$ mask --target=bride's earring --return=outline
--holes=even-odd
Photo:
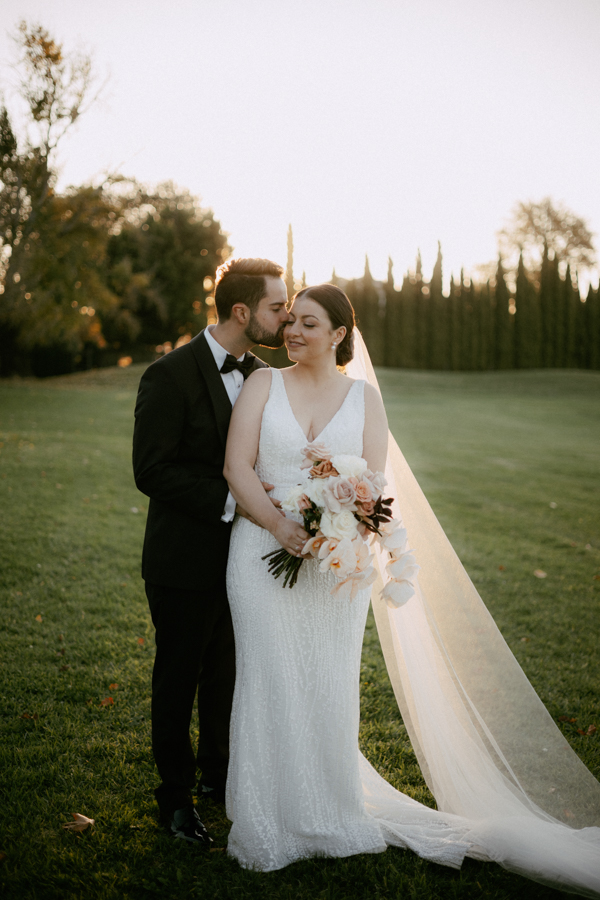
[[[336,342],[332,343],[331,348],[333,350],[335,350],[337,346]]]

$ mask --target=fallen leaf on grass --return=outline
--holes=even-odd
[[[60,667],[60,671],[64,672],[70,669],[70,666],[66,664],[61,666]]]
[[[521,642],[530,642],[531,639],[528,637],[523,637],[522,639],[521,637]]]
[[[225,852],[226,848],[222,847],[218,848],[210,848],[210,851],[211,853],[216,852]]]
[[[37,720],[38,718],[38,714],[34,714],[24,713],[20,715],[21,720],[22,719],[31,720]]]
[[[38,614],[35,618],[36,621],[40,623],[43,621],[42,615],[40,614]]]
[[[56,651],[56,655],[60,656],[64,656],[66,652],[65,648],[59,649],[61,650]]]
[[[114,701],[112,697],[108,696],[108,697],[103,698],[100,703],[100,707],[105,707],[114,705]]]
[[[109,685],[109,689],[112,690],[110,691],[117,690],[119,687],[118,683],[113,683]]]
[[[600,574],[597,574],[593,576],[594,580],[600,580]]]
[[[577,732],[578,734],[586,736],[590,736],[595,733],[597,729],[595,725],[590,725],[587,730],[578,729]]]
[[[538,569],[535,569],[533,573],[535,577],[542,579],[547,577],[547,573],[542,570]]]
[[[567,722],[572,724],[576,722],[577,720],[578,719],[567,716],[562,716],[558,718],[560,722]]]
[[[72,813],[74,821],[63,824],[63,828],[70,831],[78,832],[82,832],[90,826],[94,826],[95,820],[78,813]]]
[[[503,565],[499,565],[498,567],[499,571],[503,571],[505,570],[505,566]]]
[[[142,646],[145,642],[145,639],[140,637],[137,640],[138,645]]]
[[[0,852],[0,864],[4,862],[4,861],[7,857],[7,854],[4,852]]]

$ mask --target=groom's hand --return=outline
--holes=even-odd
[[[261,482],[262,486],[267,493],[274,489],[274,485],[267,482]],[[269,498],[273,504],[277,509],[281,510],[281,502],[271,497]],[[283,510],[282,513],[283,515]]]
[[[262,527],[259,522],[254,519],[249,513],[238,504],[236,504],[236,514],[241,516],[247,519],[257,526]],[[270,497],[269,498],[275,507],[284,515],[280,501]],[[261,482],[262,486],[267,493],[274,488],[274,485],[266,482]]]

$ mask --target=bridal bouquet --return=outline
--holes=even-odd
[[[303,449],[304,459],[300,469],[308,469],[308,477],[292,489],[281,505],[283,509],[301,515],[304,529],[311,535],[303,549],[303,557],[293,556],[283,548],[273,551],[261,558],[270,559],[269,570],[276,578],[284,574],[284,586],[294,587],[306,555],[320,561],[320,571],[333,573],[338,581],[330,593],[344,599],[352,599],[358,591],[372,584],[377,579],[369,544],[372,538],[388,553],[387,572],[390,577],[381,595],[390,606],[399,607],[415,593],[411,582],[419,568],[411,551],[407,549],[407,531],[391,515],[391,498],[384,499],[383,490],[387,482],[382,472],[371,472],[364,459],[349,455],[332,455],[323,444],[314,442]]]

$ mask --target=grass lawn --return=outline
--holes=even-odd
[[[0,382],[0,785],[2,790],[0,883],[5,898],[256,898],[345,900],[349,898],[548,898],[566,896],[485,864],[467,861],[460,873],[427,863],[399,850],[342,860],[310,860],[267,875],[243,871],[226,856],[227,822],[220,807],[207,803],[201,814],[215,836],[216,850],[205,856],[172,840],[158,827],[152,789],[157,782],[150,750],[150,680],[153,655],[153,634],[138,569],[147,501],[133,485],[130,462],[133,403],[142,365],[42,381]],[[513,651],[556,720],[560,719],[567,738],[596,776],[600,776],[600,615],[600,542],[597,489],[600,448],[600,373],[570,371],[445,374],[386,370],[380,373],[390,424],[440,520]],[[361,746],[368,757],[393,784],[424,802],[431,802],[394,703],[371,619],[363,653]],[[96,819],[95,828],[78,835],[61,829],[75,811]],[[595,723],[599,732],[582,735]]]

